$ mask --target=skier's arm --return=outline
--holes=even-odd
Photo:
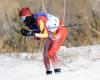
[[[35,33],[35,36],[41,38],[47,38],[48,36],[48,31],[46,29],[44,24],[42,20],[39,20],[39,27],[41,32],[39,33]]]

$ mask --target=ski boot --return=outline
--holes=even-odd
[[[46,75],[52,74],[52,71],[46,71]]]
[[[55,71],[53,72],[58,73],[62,71],[60,70],[62,69],[58,68],[53,70]]]

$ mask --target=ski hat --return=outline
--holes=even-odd
[[[22,21],[23,22],[27,16],[31,16],[32,14],[31,10],[29,8],[25,7],[26,8],[22,8],[19,12],[20,21]]]

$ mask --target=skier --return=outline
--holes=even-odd
[[[56,17],[50,14],[42,12],[40,13],[33,14],[29,8],[22,8],[19,12],[19,17],[20,21],[24,23],[27,27],[29,29],[23,29],[22,27],[21,32],[21,34],[24,36],[29,36],[27,37],[33,36],[37,38],[45,38],[46,40],[45,46],[43,54],[43,58],[46,71],[46,74],[52,74],[52,72],[50,64],[51,62],[54,69],[55,74],[56,73],[61,72],[61,69],[59,65],[59,59],[56,54],[57,51],[60,47],[68,35],[68,31],[67,28],[63,27],[62,26],[62,21],[61,21]]]

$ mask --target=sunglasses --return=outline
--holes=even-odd
[[[22,22],[24,22],[26,18],[27,17],[20,17],[19,21],[20,20]]]

